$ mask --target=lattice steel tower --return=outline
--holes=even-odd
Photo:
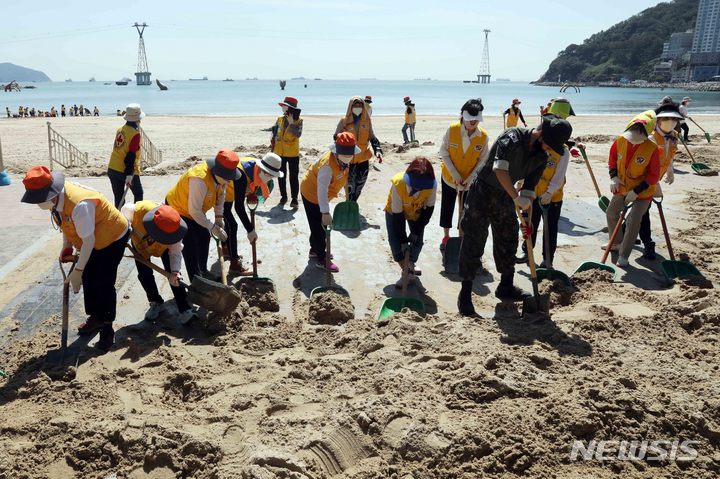
[[[488,29],[484,29],[485,37],[485,41],[482,55],[481,59],[480,72],[477,76],[478,80],[478,83],[489,84],[491,76],[490,74],[489,59],[489,50],[488,35],[491,31]]]
[[[144,30],[148,25],[145,23],[140,24],[136,22],[133,26],[137,29],[139,36],[138,58],[137,67],[137,72],[135,73],[137,85],[150,85],[151,81],[150,78],[151,74],[148,70],[143,34]]]

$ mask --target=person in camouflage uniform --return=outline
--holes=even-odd
[[[546,165],[547,151],[552,150],[563,154],[565,142],[571,137],[572,127],[566,120],[546,117],[536,129],[520,128],[509,128],[498,137],[491,149],[487,163],[482,168],[472,184],[466,199],[461,224],[463,234],[460,253],[460,273],[462,285],[458,298],[458,309],[461,314],[468,316],[476,314],[472,302],[472,284],[477,271],[481,266],[481,261],[488,235],[488,227],[492,227],[493,239],[493,253],[497,270],[501,275],[500,283],[495,292],[496,297],[502,300],[521,300],[529,295],[513,284],[515,257],[518,245],[518,222],[515,209],[529,210],[535,197],[534,189]],[[516,191],[514,184],[523,179],[523,188],[520,192]],[[532,226],[523,229],[524,238],[532,234]]]

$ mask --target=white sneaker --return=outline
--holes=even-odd
[[[179,322],[183,325],[187,324],[198,317],[197,312],[194,308],[191,308],[187,310],[180,313],[178,319],[179,317]]]
[[[628,258],[622,257],[624,256],[619,256],[616,264],[620,267],[625,267],[629,265],[629,263]]]
[[[160,314],[164,309],[164,303],[151,302],[149,308],[145,314],[144,320],[149,321],[154,321],[158,318]]]

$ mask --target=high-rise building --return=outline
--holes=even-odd
[[[720,0],[700,0],[698,10],[691,54],[690,65],[691,79],[697,81],[710,79],[720,73]]]

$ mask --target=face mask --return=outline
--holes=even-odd
[[[356,107],[352,109],[352,113],[356,116],[360,116],[362,113],[363,109],[360,107]]]
[[[225,179],[218,176],[216,176],[216,180],[219,185],[226,185],[229,181]]]
[[[463,123],[466,129],[466,130],[471,131],[477,128],[477,126],[478,122],[473,120],[474,121],[464,121]]]
[[[263,171],[262,170],[259,174],[261,180],[265,183],[267,183],[272,177],[271,175]]]
[[[646,140],[646,136],[642,133],[636,130],[629,130],[624,132],[622,136],[629,142],[634,145],[638,145],[642,143]]]
[[[281,106],[281,107],[283,114],[287,113],[288,109],[288,107],[286,106]]]
[[[677,120],[671,119],[660,119],[658,125],[660,130],[664,133],[671,133],[675,128],[677,124]]]
[[[349,164],[352,160],[353,159],[353,155],[338,155],[337,157],[341,164],[345,165]]]
[[[40,209],[48,211],[52,209],[54,206],[54,202],[51,200],[50,200],[43,202],[38,204],[38,205],[40,208]]]

